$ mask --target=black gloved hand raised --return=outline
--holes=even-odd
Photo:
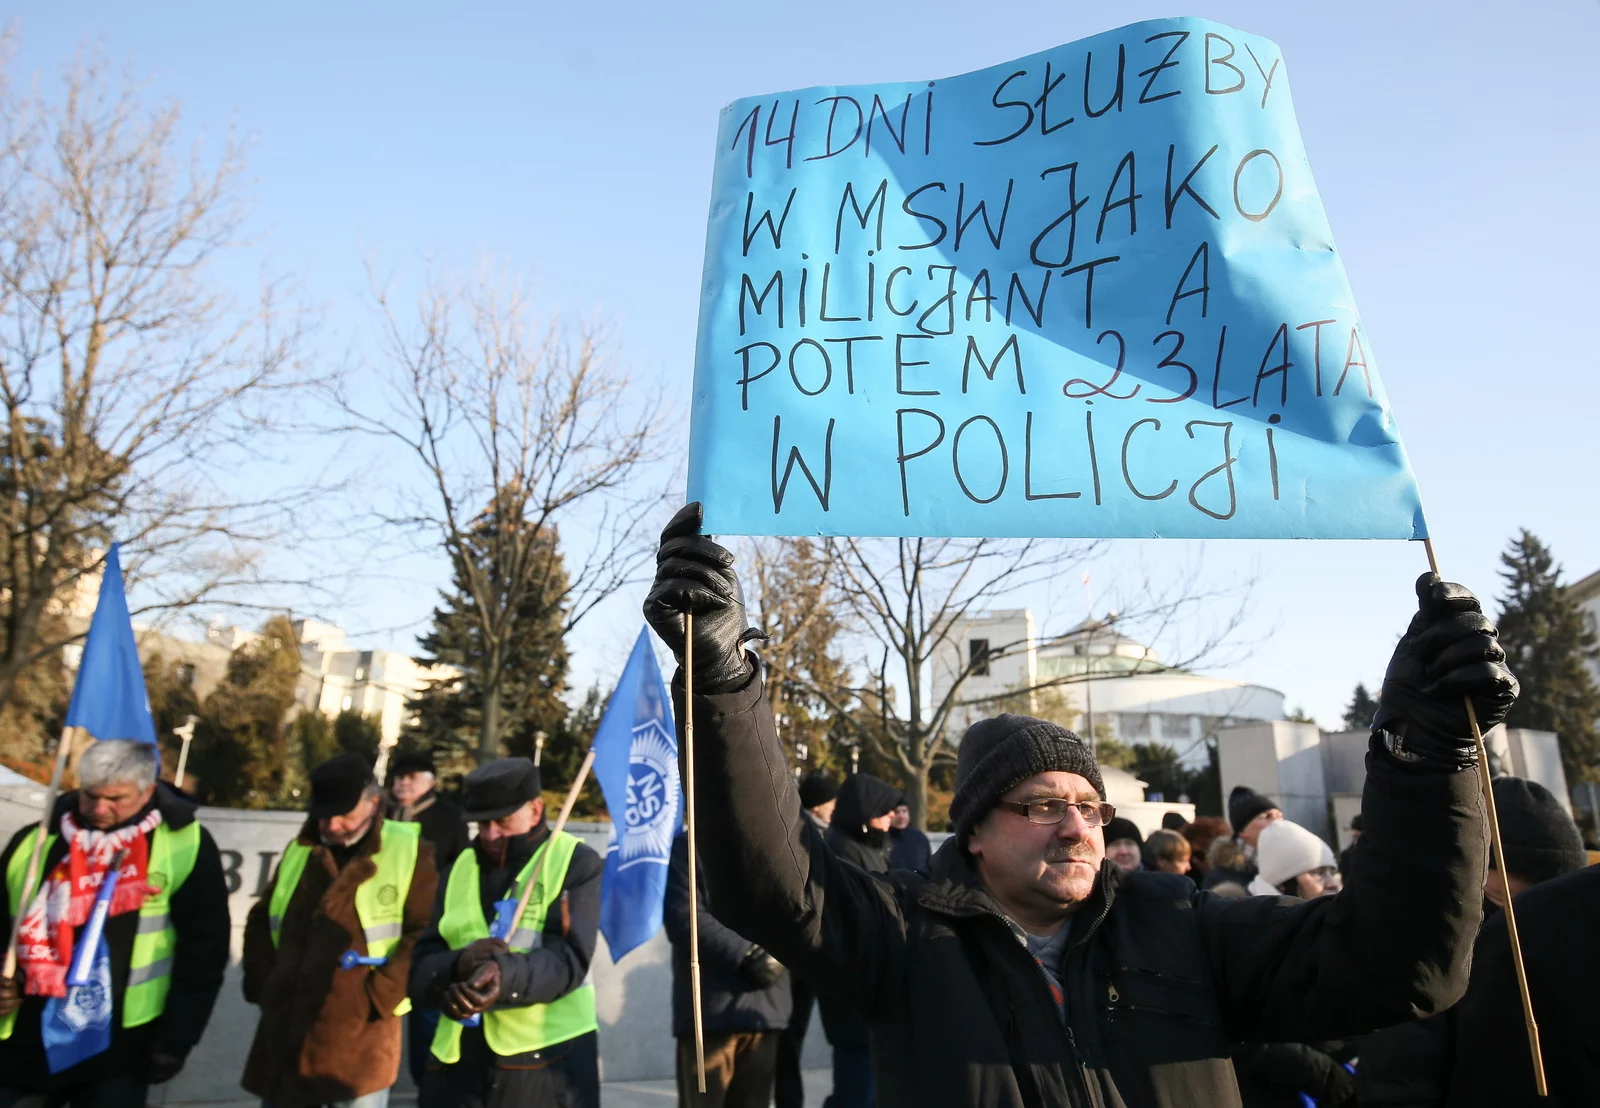
[[[693,679],[696,693],[726,692],[742,687],[751,672],[743,648],[744,641],[765,636],[747,626],[740,584],[732,568],[733,554],[701,533],[702,506],[696,501],[679,510],[661,534],[655,582],[643,606],[645,619],[683,664],[685,648],[683,613],[693,614]]]
[[[1374,726],[1402,736],[1405,750],[1430,761],[1467,769],[1476,764],[1476,750],[1463,698],[1470,695],[1481,730],[1485,732],[1504,720],[1519,693],[1519,683],[1506,665],[1494,625],[1483,615],[1478,599],[1462,585],[1442,581],[1437,574],[1425,573],[1415,583],[1420,608],[1396,648],[1382,686]]]

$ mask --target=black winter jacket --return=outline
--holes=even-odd
[[[825,842],[838,858],[851,864],[867,874],[882,875],[890,871],[888,832],[863,832],[847,833],[845,828],[853,825],[848,822],[842,822],[836,807],[834,818],[825,836]],[[870,1030],[866,1020],[849,1001],[847,996],[835,996],[827,981],[813,982],[820,1017],[829,1045],[863,1048],[870,1046]],[[854,826],[860,826],[857,817]],[[856,817],[846,816],[847,821]]]
[[[136,911],[109,918],[105,926],[115,1004],[110,1048],[54,1076],[49,1073],[42,1045],[40,1019],[45,1001],[41,997],[25,996],[11,1038],[0,1042],[0,1086],[15,1089],[50,1090],[128,1073],[142,1075],[153,1052],[186,1058],[206,1027],[229,960],[230,922],[227,890],[219,850],[209,832],[202,826],[197,861],[188,879],[170,898],[170,914],[178,937],[170,989],[161,1018],[129,1030],[121,1026],[122,1001],[138,922]],[[196,804],[161,782],[151,803],[125,823],[135,823],[157,806],[169,830],[178,830],[195,821]],[[17,832],[0,858],[0,874],[4,874],[15,850],[31,850],[34,824]],[[50,821],[56,829],[63,812],[77,809],[78,793],[74,790],[59,798]],[[59,836],[44,858],[42,872],[47,872],[66,855],[67,845]],[[13,922],[8,898],[0,894],[0,925],[8,936]]]
[[[439,795],[436,789],[430,791],[414,805],[389,804],[389,818],[404,822],[415,822],[419,824],[421,837],[433,846],[435,865],[441,875],[447,873],[456,856],[470,844],[470,836],[460,808]]]
[[[902,872],[874,877],[836,859],[803,815],[759,679],[755,674],[740,691],[695,697],[700,838],[717,917],[764,946],[799,975],[849,1001],[871,1026],[879,1105],[1210,1107],[1240,1104],[1229,1055],[1235,1042],[1329,1040],[1432,1013],[1460,998],[1479,913],[1487,841],[1476,775],[1402,766],[1379,749],[1369,754],[1364,803],[1366,826],[1342,894],[1309,902],[1277,897],[1217,898],[1181,876],[1103,867],[1094,893],[1076,915],[1062,969],[1068,1019],[1064,1026],[1041,972],[984,889],[965,852],[952,838],[936,853],[928,879]],[[681,675],[674,685],[683,720]]]
[[[1486,922],[1476,945],[1470,985],[1462,1002],[1453,1010],[1454,1048],[1446,1104],[1451,1108],[1514,1108],[1521,1105],[1600,1105],[1600,1048],[1596,1042],[1594,1004],[1600,993],[1600,865],[1542,883],[1516,896],[1514,905],[1549,1089],[1549,1099],[1537,1098],[1504,912]]]
[[[788,974],[767,988],[748,989],[739,975],[740,966],[755,944],[720,923],[710,914],[708,893],[702,866],[699,876],[698,902],[699,956],[702,979],[702,1013],[704,1033],[709,1036],[787,1028],[793,1006]],[[678,1038],[693,1038],[689,970],[690,902],[688,892],[687,838],[681,834],[673,841],[664,905],[664,926],[672,948],[673,994],[673,1035]]]

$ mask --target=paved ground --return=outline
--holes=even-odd
[[[630,1082],[607,1082],[602,1085],[601,1101],[604,1108],[666,1108],[676,1102],[676,1090],[673,1080]],[[829,1071],[816,1070],[805,1072],[806,1104],[820,1106],[832,1086]],[[259,1100],[180,1104],[173,1102],[165,1108],[260,1108]],[[415,1108],[415,1092],[406,1091],[393,1094],[389,1102],[395,1108]],[[162,1103],[156,1095],[151,1095],[150,1104],[157,1105]]]

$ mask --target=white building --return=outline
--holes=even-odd
[[[1021,690],[1057,687],[1084,716],[1082,729],[1102,732],[1107,723],[1117,740],[1127,743],[1159,741],[1175,747],[1187,765],[1206,763],[1205,740],[1224,726],[1255,720],[1276,720],[1284,718],[1284,695],[1276,690],[1239,681],[1202,675],[1165,664],[1152,649],[1115,630],[1115,614],[1098,621],[1086,621],[1060,637],[1041,642],[1029,609],[993,611],[957,623],[950,637],[951,647],[935,657],[931,670],[933,704],[941,702],[963,670],[972,669],[958,691],[959,706],[951,714],[950,732],[957,736],[972,721],[996,713],[996,699]]]
[[[419,664],[408,655],[392,651],[351,649],[342,628],[314,619],[300,619],[293,624],[301,658],[301,673],[294,697],[297,709],[334,717],[342,711],[354,711],[377,720],[384,743],[396,743],[408,718],[407,702],[433,681],[457,676],[457,671],[448,666],[428,667]],[[231,652],[262,637],[260,632],[215,621],[207,629],[203,644],[179,639],[146,626],[135,627],[142,658],[158,652],[180,663],[183,676],[194,689],[196,697],[203,700],[223,678]]]
[[[405,704],[433,681],[459,675],[451,666],[423,666],[406,654],[391,651],[349,649],[343,628],[319,621],[304,618],[293,624],[301,648],[302,672],[295,699],[303,709],[316,711],[330,717],[349,710],[377,719],[384,744],[396,743],[410,715]]]

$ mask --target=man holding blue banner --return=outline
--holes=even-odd
[[[19,973],[0,981],[0,1106],[40,1094],[50,1103],[92,1104],[97,1108],[144,1108],[147,1085],[168,1081],[180,1071],[207,1024],[228,961],[229,919],[226,888],[218,847],[196,818],[196,805],[156,779],[157,749],[144,741],[110,740],[91,745],[78,764],[80,788],[63,795],[54,807],[39,872],[45,877],[30,890],[24,884],[35,826],[19,831],[0,859],[7,890],[3,923],[9,929],[20,912]]]
[[[1467,700],[1485,729],[1503,720],[1519,691],[1490,625],[1470,591],[1427,573],[1416,584],[1418,611],[1397,646],[1384,683],[1367,759],[1363,823],[1341,894],[1303,902],[1287,897],[1217,898],[1175,874],[1122,871],[1105,859],[1104,829],[1114,816],[1092,751],[1071,732],[1045,721],[1006,715],[972,724],[960,741],[951,816],[957,831],[935,854],[928,877],[902,871],[875,877],[835,858],[804,813],[776,737],[759,667],[742,646],[750,635],[730,552],[701,534],[699,504],[682,509],[664,531],[645,617],[683,664],[687,613],[692,614],[699,844],[717,917],[857,1013],[869,1024],[879,1104],[1214,1107],[1241,1103],[1229,1056],[1237,1042],[1335,1040],[1443,1010],[1462,997],[1479,917],[1488,840]]]

